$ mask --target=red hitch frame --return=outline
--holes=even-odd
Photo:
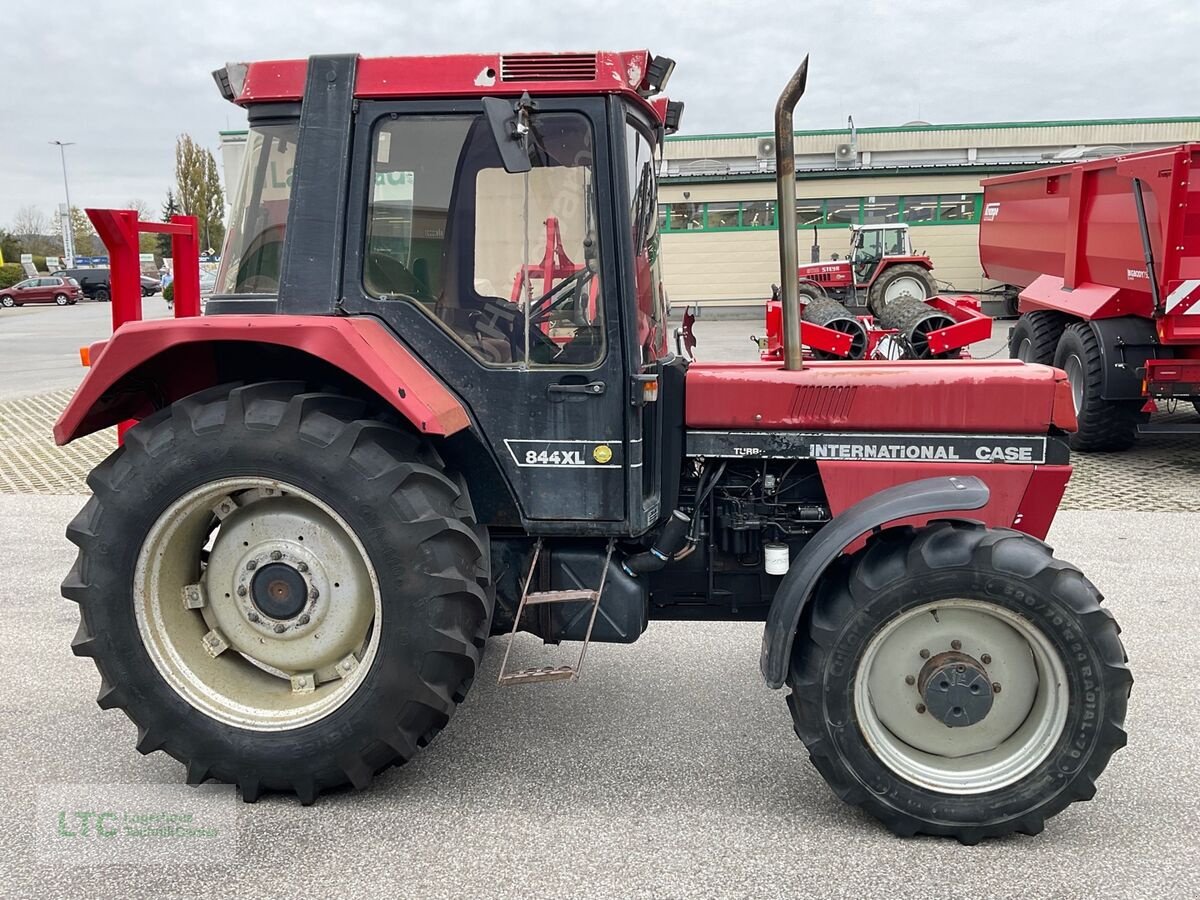
[[[142,301],[139,236],[142,232],[171,235],[174,295],[174,317],[179,318],[200,316],[199,257],[199,233],[197,216],[175,215],[170,222],[140,222],[134,209],[90,209],[85,210],[109,254],[112,329],[115,333],[123,324],[142,320]],[[106,341],[81,349],[81,361],[88,367]],[[118,424],[118,442],[133,423],[128,421]]]

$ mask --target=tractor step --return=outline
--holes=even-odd
[[[563,590],[532,592],[526,596],[526,605],[584,601],[594,601],[598,599],[596,590],[580,589],[578,590]]]
[[[533,580],[542,548],[542,539],[538,537],[528,573],[524,581],[522,593],[498,676],[498,683],[503,686],[534,683],[573,680],[577,678],[582,667],[598,611],[608,571],[615,545],[615,538],[608,541],[606,556],[599,586],[595,589],[569,589],[530,592],[529,588]],[[534,667],[515,671],[507,671],[507,662],[526,606],[565,602],[588,602],[592,604],[589,622],[578,659],[574,665]]]
[[[1137,427],[1139,433],[1144,434],[1200,434],[1200,424],[1186,423],[1140,423]]]
[[[572,666],[567,666],[532,668],[526,669],[504,674],[500,677],[499,683],[503,685],[569,680],[573,679],[576,675],[576,671]]]

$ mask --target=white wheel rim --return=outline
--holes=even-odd
[[[264,732],[294,729],[324,718],[344,703],[359,689],[377,654],[382,607],[379,583],[363,546],[346,522],[324,502],[296,487],[272,479],[245,477],[226,479],[199,487],[172,503],[150,529],[137,560],[134,581],[135,614],[142,641],[161,677],[188,703],[212,718],[237,727]],[[297,611],[272,618],[259,606],[276,586],[296,602]],[[291,569],[287,579],[272,579],[270,572]],[[207,563],[201,564],[201,553],[207,548]],[[288,593],[288,584],[301,588]]]
[[[919,300],[925,300],[927,296],[924,284],[918,279],[912,276],[901,276],[887,285],[884,292],[885,303],[889,303],[904,297],[910,297]]]
[[[1074,410],[1077,416],[1083,404],[1083,365],[1081,359],[1075,355],[1070,355],[1065,362],[1064,369],[1071,387]]]
[[[1028,620],[996,604],[978,600],[957,599],[919,605],[888,622],[871,640],[858,664],[854,686],[854,708],[860,731],[871,750],[888,769],[908,782],[933,791],[958,795],[987,793],[1009,786],[1025,778],[1049,756],[1064,731],[1070,696],[1064,663],[1044,633]],[[927,661],[951,650],[952,642],[959,642],[961,654],[980,661],[989,681],[1002,686],[993,696],[991,709],[979,722],[963,727],[949,727],[924,710],[922,692],[907,679],[919,679]]]

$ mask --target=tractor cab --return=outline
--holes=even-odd
[[[889,224],[885,225],[860,225],[851,227],[851,246],[850,257],[854,267],[856,284],[867,284],[871,281],[876,269],[885,257],[913,257],[913,253],[907,224]]]
[[[307,80],[333,78],[341,92],[305,84],[275,71],[291,64],[254,64],[228,92],[249,113],[249,138],[211,315],[253,313],[369,315],[383,322],[463,401],[504,482],[514,485],[523,519],[555,529],[572,520],[597,533],[637,533],[656,521],[661,503],[657,462],[660,405],[640,402],[657,391],[663,366],[671,363],[658,248],[655,159],[663,135],[677,126],[682,104],[650,99],[664,87],[674,63],[643,51],[623,54],[518,54],[453,58],[435,71],[417,71],[423,61],[325,57],[307,68]]]

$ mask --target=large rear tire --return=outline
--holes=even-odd
[[[1010,358],[1017,359],[1030,363],[1049,365],[1053,364],[1058,342],[1070,320],[1060,313],[1043,310],[1037,310],[1022,315],[1011,329],[1009,337]]]
[[[939,522],[920,530],[895,529],[872,539],[861,552],[840,559],[822,579],[797,634],[788,681],[794,726],[817,768],[841,799],[874,815],[898,835],[950,835],[967,844],[1015,832],[1038,834],[1048,819],[1076,800],[1090,799],[1111,754],[1127,742],[1123,724],[1131,680],[1117,626],[1094,586],[1074,567],[1053,558],[1050,548],[1024,534],[964,523]]]
[[[1065,328],[1058,342],[1053,365],[1064,370],[1070,382],[1077,421],[1077,431],[1069,437],[1070,449],[1082,451],[1111,451],[1128,449],[1135,443],[1138,423],[1147,417],[1141,411],[1144,401],[1107,400],[1102,397],[1104,363],[1096,333],[1088,322],[1078,322]]]
[[[308,804],[322,791],[347,783],[362,789],[385,767],[406,761],[442,729],[469,689],[480,661],[492,611],[486,532],[477,526],[466,489],[425,441],[371,413],[359,399],[306,391],[302,383],[273,382],[205,390],[159,412],[129,431],[123,445],[88,476],[94,495],[67,530],[80,555],[63,585],[63,595],[80,604],[81,622],[72,650],[94,660],[101,674],[100,707],[123,709],[138,727],[138,751],[162,750],[186,764],[189,784],[212,779],[236,783],[248,802],[265,790],[293,791]]]
[[[868,294],[867,304],[871,314],[879,318],[890,303],[903,298],[910,298],[922,301],[938,295],[937,282],[926,268],[917,264],[906,263],[889,266],[872,284]]]

